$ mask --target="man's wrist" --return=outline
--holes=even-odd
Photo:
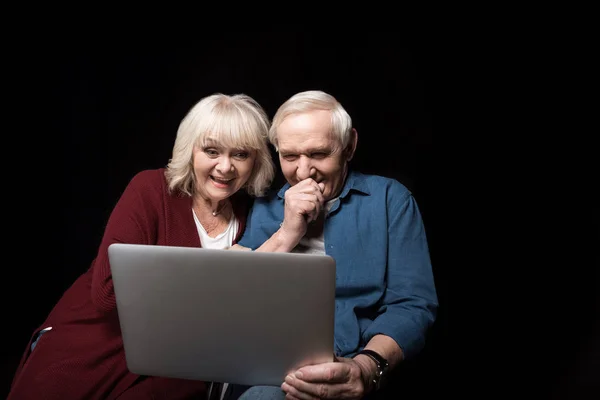
[[[377,372],[377,365],[374,360],[367,356],[363,354],[359,354],[353,357],[353,358],[358,365],[361,372],[361,377],[365,390],[365,394],[369,393],[375,389],[376,376]]]
[[[381,387],[389,368],[389,364],[387,360],[378,353],[372,350],[368,349],[363,349],[357,353],[354,357],[355,359],[359,357],[364,358],[369,358],[371,361],[370,365],[375,367],[375,369],[369,368],[370,374],[366,376],[371,377],[371,382],[368,382],[369,391],[372,390],[377,390]]]
[[[272,236],[259,247],[256,251],[263,252],[290,252],[294,248],[298,241],[294,242],[294,237],[288,233],[281,226]]]
[[[301,237],[295,232],[291,233],[284,228],[284,222],[282,222],[279,229],[276,233],[277,241],[277,246],[280,251],[288,252],[292,250],[298,243]]]

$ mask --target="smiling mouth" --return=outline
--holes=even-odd
[[[227,184],[231,182],[235,178],[226,179],[220,178],[210,175],[210,179],[218,183],[223,184]]]

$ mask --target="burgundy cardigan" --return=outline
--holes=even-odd
[[[207,386],[204,382],[169,378],[140,376],[132,373],[127,369],[116,306],[107,249],[111,243],[132,243],[195,247],[200,247],[200,240],[192,214],[192,199],[188,196],[168,194],[164,175],[165,169],[142,171],[132,179],[117,203],[109,219],[96,257],[87,271],[78,278],[57,303],[45,321],[33,334],[14,376],[8,400],[41,399],[73,400],[82,399],[200,399],[206,396]],[[241,225],[234,242],[239,240],[245,227],[249,198],[242,194],[236,194],[232,199],[235,214]],[[32,340],[40,330],[49,326],[53,328],[40,338],[33,352],[29,351]]]

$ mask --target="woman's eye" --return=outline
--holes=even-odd
[[[210,149],[210,148],[208,149],[204,149],[204,151],[207,155],[212,157],[213,156],[217,156],[218,154],[218,152],[214,149]]]
[[[244,152],[240,152],[238,153],[237,153],[233,156],[237,159],[244,160],[248,157],[248,153]]]

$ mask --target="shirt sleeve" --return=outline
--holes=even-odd
[[[273,206],[269,200],[262,198],[260,198],[255,200],[248,216],[245,230],[238,244],[245,247],[255,250],[259,247],[275,233],[279,227],[279,222],[274,216]]]
[[[141,172],[131,180],[118,201],[109,217],[97,255],[92,264],[93,271],[91,289],[91,298],[98,311],[107,313],[116,309],[116,303],[111,271],[108,256],[108,248],[112,243],[155,244],[157,235],[156,231],[158,216],[156,201],[150,194],[154,191],[160,190],[160,187],[151,187],[153,182],[149,182],[149,172]]]
[[[382,334],[392,337],[403,350],[405,358],[410,358],[422,349],[428,331],[435,321],[438,304],[427,239],[422,218],[417,204],[412,194],[400,194],[390,191],[387,201],[388,215],[388,264],[386,273],[387,285],[377,317],[364,333],[367,343],[375,334]]]

